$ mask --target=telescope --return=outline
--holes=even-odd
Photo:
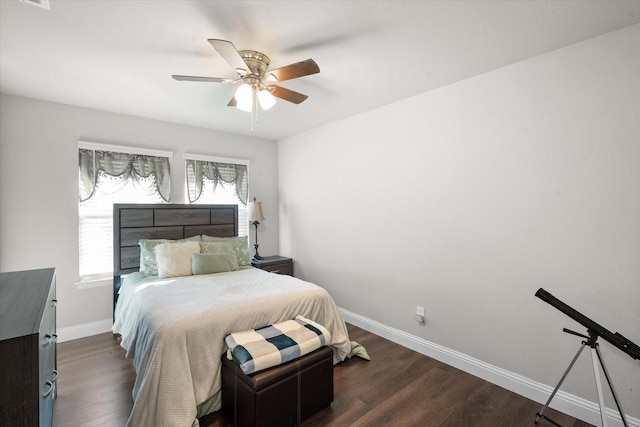
[[[636,360],[640,359],[640,347],[619,333],[613,333],[556,298],[551,294],[540,287],[536,293],[535,296],[548,303],[573,319],[587,328],[588,334],[599,336],[629,355],[631,357]]]
[[[623,410],[610,378],[609,374],[599,349],[597,341],[600,336],[636,360],[640,359],[640,347],[619,333],[613,333],[561,301],[540,287],[534,295],[551,305],[587,328],[587,336],[563,327],[563,332],[585,338],[581,346],[543,407],[536,415],[535,421],[536,425],[542,417],[556,425],[557,423],[543,414],[547,408],[584,348],[588,345],[591,349],[602,424],[603,427],[607,427],[606,410],[598,365],[601,366],[624,426],[629,427]]]

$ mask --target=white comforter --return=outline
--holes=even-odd
[[[218,392],[221,387],[220,358],[226,350],[224,339],[228,333],[264,326],[301,315],[323,325],[330,331],[335,355],[341,361],[349,354],[350,344],[346,326],[333,300],[325,290],[313,284],[288,276],[279,275],[252,268],[233,272],[168,279],[141,279],[136,272],[125,280],[118,301],[113,332],[122,335],[121,344],[128,358],[133,358],[137,376],[133,391],[134,406],[127,424],[133,426],[198,426],[197,407]]]

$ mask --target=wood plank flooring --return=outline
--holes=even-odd
[[[535,426],[534,418],[541,405],[478,378],[391,342],[352,325],[348,325],[350,338],[363,344],[372,358],[370,362],[355,358],[334,367],[334,401],[330,407],[321,411],[303,423],[303,427],[330,426],[432,426],[436,427],[483,426],[492,427]],[[131,392],[135,377],[132,361],[125,358],[117,338],[109,333],[58,344],[58,396],[54,408],[53,427],[124,427],[132,406]],[[546,414],[564,427],[584,427],[588,424],[553,410],[548,410]],[[199,419],[202,427],[228,427],[233,426],[218,413]],[[538,426],[552,426],[548,421],[542,420]]]

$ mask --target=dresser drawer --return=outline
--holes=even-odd
[[[53,408],[53,403],[57,394],[57,341],[56,318],[56,291],[54,282],[50,288],[43,314],[39,332],[40,341],[39,362],[39,372],[40,396],[39,400],[40,426],[48,426],[52,424]]]
[[[275,263],[267,265],[263,268],[266,272],[267,271],[274,273],[288,275],[293,275],[292,267],[292,263],[290,262],[284,262],[280,263]]]
[[[39,377],[40,381],[39,396],[39,420],[40,426],[50,426],[52,422],[54,400],[57,394],[57,379],[58,375],[55,366],[55,358],[56,350],[54,341],[48,345],[44,346],[40,353],[40,361],[41,367]]]
[[[251,263],[254,267],[262,269],[269,272],[280,274],[293,276],[293,263],[291,258],[284,257],[280,256],[269,256],[263,258],[259,260],[252,259]]]

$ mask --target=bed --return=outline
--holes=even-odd
[[[113,333],[121,335],[121,345],[133,361],[137,375],[133,390],[134,405],[127,425],[144,426],[198,426],[198,417],[221,409],[221,358],[227,349],[223,339],[230,333],[264,326],[301,316],[323,325],[330,332],[335,364],[349,356],[352,349],[345,324],[333,300],[323,288],[290,276],[279,275],[251,267],[244,249],[236,244],[244,239],[238,235],[238,212],[236,205],[148,205],[116,204],[114,208],[114,318]],[[238,265],[197,274],[176,277],[168,266],[166,252],[170,248],[184,250],[195,247],[193,241],[199,242],[203,235],[210,241],[218,242],[217,249],[229,250],[228,243],[233,246],[233,253],[225,258],[231,260],[237,254]],[[158,270],[150,272],[145,243],[165,238],[156,248]],[[193,262],[203,256],[191,254]],[[209,248],[206,243],[199,243],[201,248]]]

